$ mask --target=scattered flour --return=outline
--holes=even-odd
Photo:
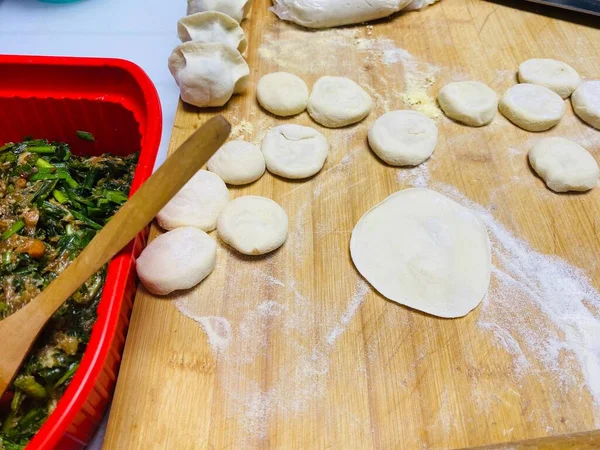
[[[415,167],[409,168],[403,168],[397,169],[397,181],[404,185],[408,184],[409,186],[416,187],[427,187],[429,183],[430,179],[430,174],[428,165],[427,161]]]
[[[234,125],[232,127],[229,139],[231,140],[236,139],[243,138],[247,139],[254,134],[254,127],[252,123],[248,121],[244,120],[240,121]]]

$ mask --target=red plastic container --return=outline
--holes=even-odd
[[[132,186],[132,193],[151,175],[160,143],[162,117],[159,99],[155,87],[145,73],[136,65],[125,60],[94,58],[12,56],[0,56],[0,144],[11,141],[19,141],[28,136],[70,143],[75,154],[94,155],[107,152],[124,155],[140,150],[139,160]],[[134,269],[135,259],[145,244],[147,229],[131,243],[110,263],[98,314],[87,349],[71,383],[52,414],[26,449],[81,449],[88,443],[101,420],[114,389],[136,287]],[[76,130],[89,131],[95,136],[95,143],[77,139]]]

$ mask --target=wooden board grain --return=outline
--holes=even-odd
[[[217,111],[234,124],[234,136],[258,142],[269,127],[286,122],[318,127],[329,139],[332,151],[322,172],[305,182],[289,182],[268,174],[250,186],[231,189],[232,197],[251,194],[268,196],[281,204],[290,216],[290,236],[283,249],[263,258],[241,257],[221,244],[215,272],[196,289],[161,299],[138,290],[104,448],[192,449],[201,448],[363,448],[434,449],[478,446],[594,430],[600,422],[600,409],[580,376],[565,382],[531,347],[521,343],[526,366],[481,324],[482,306],[463,319],[441,320],[389,302],[361,281],[349,258],[348,243],[353,226],[368,209],[399,189],[422,184],[451,187],[494,214],[496,222],[543,254],[553,254],[584,270],[596,288],[600,287],[599,246],[600,189],[584,195],[557,195],[548,191],[527,165],[526,150],[542,136],[565,136],[581,142],[600,160],[600,133],[577,120],[569,105],[567,115],[555,129],[538,135],[520,130],[498,115],[490,126],[474,130],[439,116],[440,141],[426,169],[397,169],[382,164],[369,150],[365,139],[369,125],[386,110],[406,108],[406,91],[433,96],[445,82],[471,78],[486,82],[500,94],[514,83],[517,64],[531,57],[553,57],[571,64],[586,78],[600,77],[600,30],[571,14],[572,22],[537,14],[533,5],[526,11],[479,0],[445,0],[427,9],[364,26],[313,32],[282,22],[267,12],[269,0],[255,0],[252,16],[243,24],[250,44],[247,57],[251,70],[251,87],[247,95],[236,97],[223,110],[207,112],[179,104],[170,151]],[[260,76],[278,70],[294,72],[312,85],[320,75],[344,75],[357,81],[371,93],[377,105],[365,122],[338,131],[316,126],[305,113],[289,120],[276,119],[259,108],[253,92]],[[180,313],[172,301],[194,306],[197,316],[224,318],[231,328],[231,342],[215,354],[199,324]],[[523,322],[535,333],[551,327],[544,315],[532,315]],[[512,304],[506,294],[488,300]],[[556,448],[575,448],[561,440]],[[574,439],[597,440],[595,434]]]

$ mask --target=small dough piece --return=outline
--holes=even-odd
[[[600,80],[595,80],[591,81],[587,81],[580,85],[573,94],[571,100],[575,113],[585,122],[597,129],[600,130]]]
[[[287,124],[270,129],[263,140],[261,148],[266,162],[267,169],[273,174],[290,179],[300,179],[312,176],[321,170],[328,156],[329,146],[325,137],[315,129],[293,124]]]
[[[217,248],[216,242],[202,230],[191,227],[183,227],[166,233],[157,237],[143,250],[136,263],[138,277],[147,290],[156,295],[166,295],[177,290],[189,289],[195,286],[205,279],[213,270],[216,262]]]
[[[252,4],[252,0],[188,0],[187,14],[189,15],[200,12],[215,11],[223,13],[229,16],[239,23],[248,16]]]
[[[440,91],[438,95],[438,102],[441,108],[448,117],[464,124],[475,127],[483,126],[489,124],[494,118],[498,109],[498,98],[497,93],[483,83],[476,81],[464,81],[460,82],[452,82],[445,85]]]
[[[380,158],[387,163],[394,166],[417,166],[429,158],[433,152],[437,143],[438,135],[438,129],[434,121],[427,116],[416,111],[406,110],[397,110],[385,114],[378,118],[368,132],[369,145]]]
[[[318,123],[326,127],[333,128],[343,127],[361,121],[370,113],[372,106],[372,100],[369,94],[365,91],[355,82],[347,78],[326,76],[320,78],[315,84],[310,95],[308,105],[308,111],[311,117]]]
[[[412,2],[411,0],[293,0],[273,0],[274,5],[270,8],[280,19],[290,21],[308,28],[325,28],[360,23],[386,17],[399,11]]]
[[[243,93],[247,88],[249,77],[249,68],[246,62],[239,52],[223,42],[207,43],[202,43],[190,41],[182,44],[175,48],[169,59],[169,68],[181,91],[181,99],[190,104],[200,107],[219,107],[225,105],[233,94]]]
[[[547,130],[557,125],[565,114],[566,108],[564,100],[557,94],[549,89],[542,86],[526,83],[514,85],[505,92],[500,101],[499,108],[500,112],[513,123],[523,129],[534,132]]]
[[[551,137],[539,141],[530,151],[528,156],[532,167],[535,171],[545,182],[548,187],[555,192],[581,191],[588,191],[597,185],[599,177],[599,167],[595,159],[586,149],[574,142],[560,137]]]
[[[288,232],[288,218],[286,213],[280,205],[268,198],[257,196],[244,196],[231,201],[218,218],[218,234],[223,241],[241,253],[248,255],[262,255],[273,251],[280,247],[286,241]]]
[[[225,184],[219,176],[206,170],[199,170],[163,208],[158,214],[156,218],[159,224],[163,229],[170,230],[181,227],[195,227],[207,232],[215,229],[218,216],[229,201],[229,193]]]
[[[473,212],[443,195],[431,190],[422,188],[413,188],[396,192],[366,213],[359,221],[353,230],[350,242],[351,257],[357,269],[377,291],[390,300],[436,316],[450,318],[465,316],[482,301],[488,289],[491,273],[491,251],[489,238],[484,224]]]
[[[284,117],[298,114],[304,111],[307,107],[309,92],[306,83],[300,78],[295,75],[285,72],[277,72],[265,75],[259,80],[257,87],[257,99],[263,108],[275,115]]]
[[[208,170],[217,174],[225,183],[233,185],[242,185],[251,183],[261,178],[265,171],[265,160],[262,152],[258,147],[251,143],[241,140],[234,140],[226,143],[211,157],[207,164]]]
[[[563,62],[552,59],[530,59],[520,64],[518,71],[518,78],[521,83],[529,83],[543,86],[553,91],[559,95],[564,99],[568,98],[581,83],[581,78],[575,69]]]
[[[243,53],[247,47],[247,41],[244,33],[238,22],[227,15],[216,11],[208,11],[185,16],[178,21],[178,34],[181,42],[186,42],[191,41],[204,43],[217,42],[222,42]]]

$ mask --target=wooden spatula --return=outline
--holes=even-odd
[[[6,390],[42,328],[62,304],[88,279],[114,256],[144,228],[162,208],[221,146],[230,134],[231,126],[223,117],[219,116],[212,119],[194,133],[143,185],[119,210],[73,262],[42,292],[23,308],[0,322],[0,398]]]

